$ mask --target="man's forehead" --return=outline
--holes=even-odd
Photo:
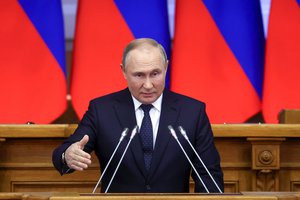
[[[130,60],[130,57],[134,59],[149,59],[154,58],[154,59],[158,57],[161,57],[161,54],[158,48],[152,47],[148,47],[150,48],[143,48],[133,49],[128,55]]]
[[[129,52],[128,53],[126,60],[126,67],[130,65],[147,65],[152,63],[154,65],[158,65],[156,66],[163,67],[164,65],[164,58],[159,48],[157,47],[152,46],[148,44],[145,44],[133,49]],[[134,67],[139,67],[137,66],[136,66]]]
[[[150,45],[142,45],[144,46],[140,46],[132,50],[131,49],[131,53],[145,54],[158,53],[159,53],[159,49],[156,47],[154,47]]]

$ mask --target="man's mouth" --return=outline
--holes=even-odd
[[[153,93],[143,93],[141,94],[145,97],[149,97],[153,96]]]

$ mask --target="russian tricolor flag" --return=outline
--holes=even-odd
[[[229,1],[219,0],[176,0],[175,30],[174,47],[172,57],[171,84],[171,89],[203,101],[207,103],[207,111],[212,123],[230,123],[243,122],[261,110],[261,105],[265,43],[262,20],[259,0],[233,0]]]
[[[155,39],[165,47],[168,52],[170,51],[170,39],[168,21],[167,4],[166,0],[152,0],[148,1],[142,0],[106,0],[102,1],[98,0],[79,0],[77,15],[77,24],[75,38],[71,84],[71,93],[73,105],[76,112],[81,119],[88,106],[89,101],[93,98],[125,88],[126,84],[120,66],[123,50],[128,43],[135,38],[148,37]]]
[[[28,121],[32,121],[36,123],[50,123],[62,114],[66,107],[66,78],[65,55],[65,47],[62,11],[60,0],[40,0],[36,1],[26,0],[9,0],[7,1],[0,1],[0,19],[1,23],[0,30],[0,65],[1,69],[0,76],[0,89],[1,93],[0,104],[0,123],[25,123]]]
[[[262,111],[265,121],[269,123],[278,123],[278,114],[283,109],[300,109],[300,40],[300,0],[272,0],[269,21],[268,33],[266,45],[266,54],[265,73]]]

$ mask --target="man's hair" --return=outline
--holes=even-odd
[[[144,44],[147,44],[154,47],[158,48],[160,50],[162,57],[163,58],[165,63],[168,61],[166,53],[163,47],[163,46],[153,39],[149,38],[138,38],[140,39],[136,39],[131,42],[125,47],[122,58],[122,68],[124,69],[126,65],[128,58],[128,56],[129,52],[135,49],[136,49]]]

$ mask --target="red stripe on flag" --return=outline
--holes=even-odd
[[[212,123],[235,122],[242,122],[249,118],[260,110],[260,101],[258,96],[238,62],[226,43],[209,13],[202,1],[193,1],[177,0],[176,9],[174,49],[173,47],[171,78],[171,89],[175,91],[195,98],[206,102],[208,114]]]
[[[71,88],[72,101],[76,112],[80,118],[82,117],[87,108],[89,101],[93,98],[119,90],[127,86],[120,67],[121,59],[124,47],[134,38],[127,25],[113,1],[85,0],[79,1],[77,20],[77,25],[75,37],[74,55]]]
[[[292,1],[272,0],[270,15],[269,20],[269,25],[266,49],[265,77],[264,81],[263,104],[263,115],[267,123],[278,123],[277,117],[279,112],[283,109],[300,109],[300,63],[300,8],[296,1]]]
[[[28,121],[32,121],[36,123],[49,123],[61,115],[66,107],[66,83],[64,75],[56,60],[17,1],[1,1],[0,6],[0,18],[1,22],[0,33],[0,61],[1,65],[0,82],[1,80],[0,89],[1,93],[0,104],[0,123],[25,123]]]

